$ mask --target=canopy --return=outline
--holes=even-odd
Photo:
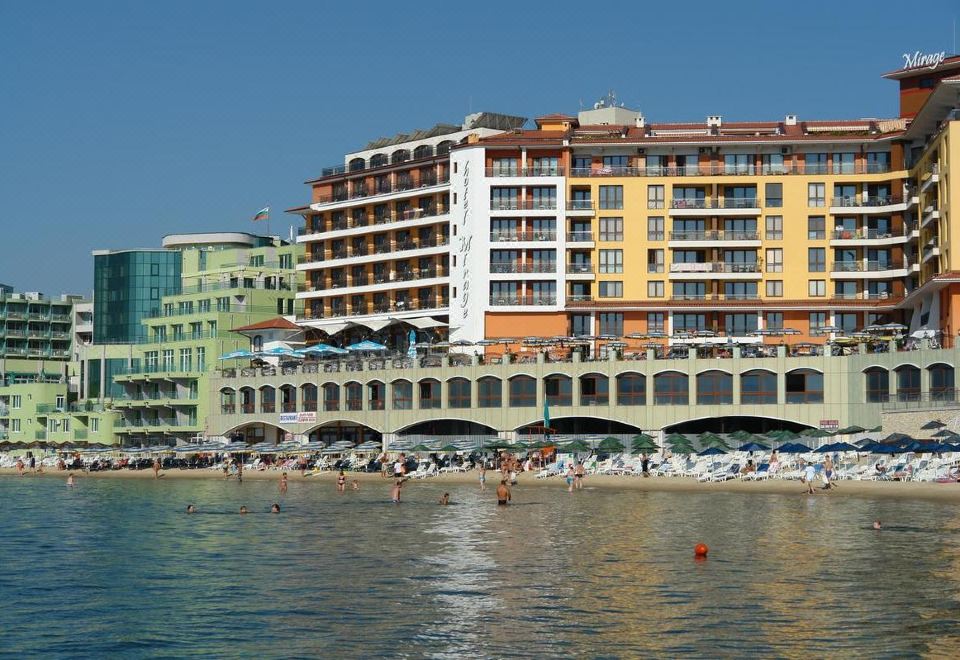
[[[838,435],[845,435],[861,433],[865,432],[867,430],[865,428],[857,425],[852,425],[838,430],[836,433]]]
[[[409,451],[415,453],[421,453],[433,451],[431,450],[433,449],[422,443],[411,448]]]
[[[442,447],[439,451],[442,452],[447,453],[460,451],[460,448],[452,444],[449,444]]]
[[[715,446],[724,448],[725,449],[730,449],[729,445],[724,438],[712,433],[704,433],[697,437],[702,446],[707,447]]]
[[[258,352],[257,355],[263,356],[297,356],[297,354],[292,348],[281,346],[277,346]]]
[[[347,350],[334,346],[323,343],[319,343],[296,351],[297,354],[304,355],[337,355],[348,354]]]
[[[825,430],[809,428],[804,430],[800,432],[800,435],[806,437],[820,438],[833,436],[834,434]]]
[[[364,340],[346,347],[348,351],[362,352],[365,351],[384,351],[388,349],[382,344],[369,340]]]

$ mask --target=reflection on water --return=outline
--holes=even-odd
[[[0,540],[1,650],[16,653],[184,655],[188,654],[482,656],[743,654],[954,655],[960,643],[960,516],[953,505],[928,502],[804,496],[622,492],[588,489],[570,496],[562,486],[517,488],[513,507],[496,507],[493,492],[480,493],[475,487],[414,483],[405,492],[403,505],[389,504],[387,483],[365,483],[360,491],[338,495],[329,483],[291,484],[280,515],[266,513],[278,496],[275,482],[81,480],[73,491],[55,479],[0,478],[0,498],[6,503]],[[712,547],[708,561],[694,562],[692,548],[700,540]],[[443,508],[435,503],[443,488],[450,490],[455,505]],[[878,517],[890,528],[875,532],[869,524]],[[183,512],[189,501],[201,511],[190,517]],[[250,516],[237,515],[241,503],[251,508]]]

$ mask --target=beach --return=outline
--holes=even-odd
[[[799,481],[774,479],[751,481],[736,479],[720,482],[698,482],[694,477],[650,477],[606,475],[588,475],[584,480],[584,489],[596,488],[654,492],[739,493],[803,495],[804,487]],[[836,487],[828,491],[820,490],[818,481],[816,497],[842,498],[847,497],[915,499],[960,503],[960,484],[954,483],[844,480],[835,483]],[[407,492],[411,492],[421,484],[478,484],[478,471],[446,473],[423,479],[410,479],[406,485]],[[74,471],[76,479],[140,479],[153,480],[152,470],[112,470],[92,472]],[[221,471],[208,469],[172,470],[161,471],[161,480],[186,479],[224,481]],[[288,471],[289,482],[335,488],[336,471],[326,471],[303,477],[296,471]],[[520,475],[518,489],[530,488],[564,490],[566,486],[562,478],[554,477],[536,479],[533,473]],[[377,473],[347,472],[348,484],[356,478],[366,488],[381,486],[388,491],[391,481]],[[253,471],[248,469],[243,476],[244,481],[280,480],[280,472],[276,470]],[[67,471],[46,471],[31,475],[28,471],[22,479],[43,478],[66,479]],[[499,473],[491,470],[487,474],[487,490],[492,493],[495,488]],[[0,476],[17,478],[16,469],[0,468]]]

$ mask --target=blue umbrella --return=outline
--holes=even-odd
[[[869,441],[861,444],[860,447],[860,451],[870,453],[882,453],[882,451],[886,446],[874,440]]]
[[[387,350],[386,346],[370,340],[364,340],[346,347],[348,351],[353,351],[357,352],[366,351],[383,351]]]
[[[320,343],[294,352],[300,355],[339,355],[349,353],[345,349],[322,343]]]
[[[739,451],[745,451],[749,452],[756,451],[765,451],[769,450],[769,447],[760,443],[756,442],[749,442],[739,447]]]
[[[698,453],[698,456],[709,456],[722,455],[728,453],[722,449],[718,447],[714,446],[706,449]]]
[[[782,445],[778,448],[778,452],[787,454],[796,453],[806,453],[811,451],[811,449],[802,443],[793,442],[789,442]]]
[[[226,354],[219,357],[219,360],[238,359],[248,359],[252,358],[256,356],[255,354],[249,351],[243,350],[238,350]]]
[[[287,347],[278,346],[258,352],[258,355],[267,356],[295,356],[298,354],[292,349]]]
[[[417,354],[416,349],[416,332],[412,328],[409,332],[408,341],[409,345],[407,355],[411,358],[416,358]]]
[[[859,451],[858,447],[852,444],[845,442],[840,441],[840,442],[833,443],[834,451],[840,452],[849,451]]]

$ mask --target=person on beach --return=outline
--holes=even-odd
[[[357,491],[360,489],[360,485],[359,480],[355,479],[352,482],[352,490]]]
[[[575,469],[573,464],[571,463],[568,467],[566,474],[565,480],[568,488],[568,492],[572,493],[574,489],[575,475]]]
[[[280,506],[278,503],[274,503],[271,507],[271,513],[280,513]]]
[[[582,489],[583,485],[583,479],[585,475],[585,468],[582,462],[578,462],[574,471],[574,485],[575,489]]]
[[[186,513],[188,514],[192,514],[196,512],[196,507],[192,504],[188,504],[186,508]]]
[[[36,457],[31,454],[29,458],[29,468],[31,472],[35,474],[36,472]]]
[[[816,476],[816,470],[813,463],[808,463],[804,471],[803,481],[807,487],[806,494],[815,494],[813,483]]]
[[[67,487],[71,487],[75,486],[75,482],[73,473],[69,473],[66,483]]]
[[[497,489],[498,506],[505,506],[511,501],[512,495],[506,479],[502,479]]]
[[[449,505],[450,497],[449,493],[445,492],[439,499],[439,504],[443,506]]]
[[[346,479],[344,471],[340,469],[337,479],[337,490],[340,494],[345,492]]]
[[[480,490],[485,492],[486,467],[485,463],[481,463],[479,472],[479,476]]]
[[[18,458],[16,462],[16,466],[17,472],[20,477],[24,476],[24,471],[25,465],[22,459]]]
[[[243,473],[243,462],[240,458],[237,462],[237,475],[238,483],[242,483]]]
[[[159,458],[155,458],[153,462],[153,466],[152,467],[155,479],[158,479],[160,471],[161,466]]]
[[[391,501],[394,503],[400,503],[401,499],[401,490],[403,482],[403,478],[396,478],[393,486],[391,492]]]
[[[779,466],[779,458],[777,450],[773,450],[770,457],[769,461],[768,470],[768,474],[772,475],[778,472]]]
[[[279,485],[279,491],[281,495],[285,495],[288,489],[288,485],[287,472],[282,473]]]
[[[650,477],[649,468],[649,456],[644,451],[641,455],[641,461],[642,477]]]
[[[298,460],[299,468],[301,475],[301,477],[305,476],[306,470],[307,470],[308,462],[306,455],[301,455]]]
[[[225,459],[223,462],[223,466],[222,470],[224,479],[228,479],[230,471],[231,461],[230,459]]]
[[[242,515],[246,515],[248,512],[248,510],[246,506],[241,506],[239,512]]]
[[[824,484],[823,489],[826,490],[837,487],[833,481],[834,471],[834,462],[829,455],[825,459],[823,465],[823,476]]]

